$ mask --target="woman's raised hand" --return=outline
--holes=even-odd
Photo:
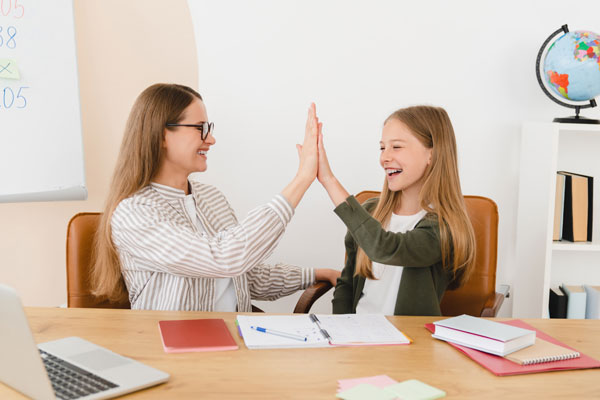
[[[299,166],[295,177],[281,192],[293,208],[297,206],[306,191],[311,185],[317,176],[318,166],[318,154],[317,147],[318,133],[320,128],[320,124],[316,115],[316,108],[313,102],[308,111],[308,115],[305,130],[305,137],[302,145],[296,144],[299,157]]]
[[[321,124],[319,122],[316,113],[316,107],[314,103],[311,103],[308,113],[305,129],[305,137],[302,145],[297,144],[296,146],[298,151],[299,159],[298,175],[306,179],[310,179],[311,183],[317,175],[318,163],[317,142]]]

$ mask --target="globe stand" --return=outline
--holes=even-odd
[[[575,116],[560,118],[554,118],[552,122],[565,123],[572,123],[593,124],[600,124],[600,120],[583,117],[579,115],[581,107],[579,106],[575,106],[575,110],[576,114]],[[593,99],[589,102],[594,103],[586,108],[595,107],[597,102]]]
[[[565,123],[594,124],[600,124],[600,120],[583,117],[579,115],[581,109],[591,108],[597,106],[595,99],[591,99],[588,104],[575,105],[564,102],[558,99],[549,92],[543,82],[541,72],[541,61],[544,50],[553,39],[556,36],[560,34],[565,34],[569,32],[568,26],[565,23],[561,28],[554,32],[548,37],[539,50],[536,62],[536,74],[538,82],[544,93],[554,102],[562,106],[575,109],[576,116],[560,118],[554,118],[552,122]]]

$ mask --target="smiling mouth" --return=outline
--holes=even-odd
[[[394,176],[403,172],[403,170],[401,169],[385,169],[387,176]]]
[[[206,156],[207,155],[207,151],[198,151],[197,154],[200,155]]]

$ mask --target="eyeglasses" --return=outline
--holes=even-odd
[[[214,128],[214,123],[212,122],[204,122],[200,124],[186,124],[168,123],[167,122],[166,127],[180,127],[178,126],[187,127],[193,127],[199,130],[201,135],[201,139],[204,141],[211,132],[213,132]]]

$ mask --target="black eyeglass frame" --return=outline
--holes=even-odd
[[[201,124],[188,124],[168,123],[167,122],[166,127],[193,127],[199,130],[201,134],[201,139],[204,141],[213,130],[214,128],[214,123],[212,122],[204,122]]]

